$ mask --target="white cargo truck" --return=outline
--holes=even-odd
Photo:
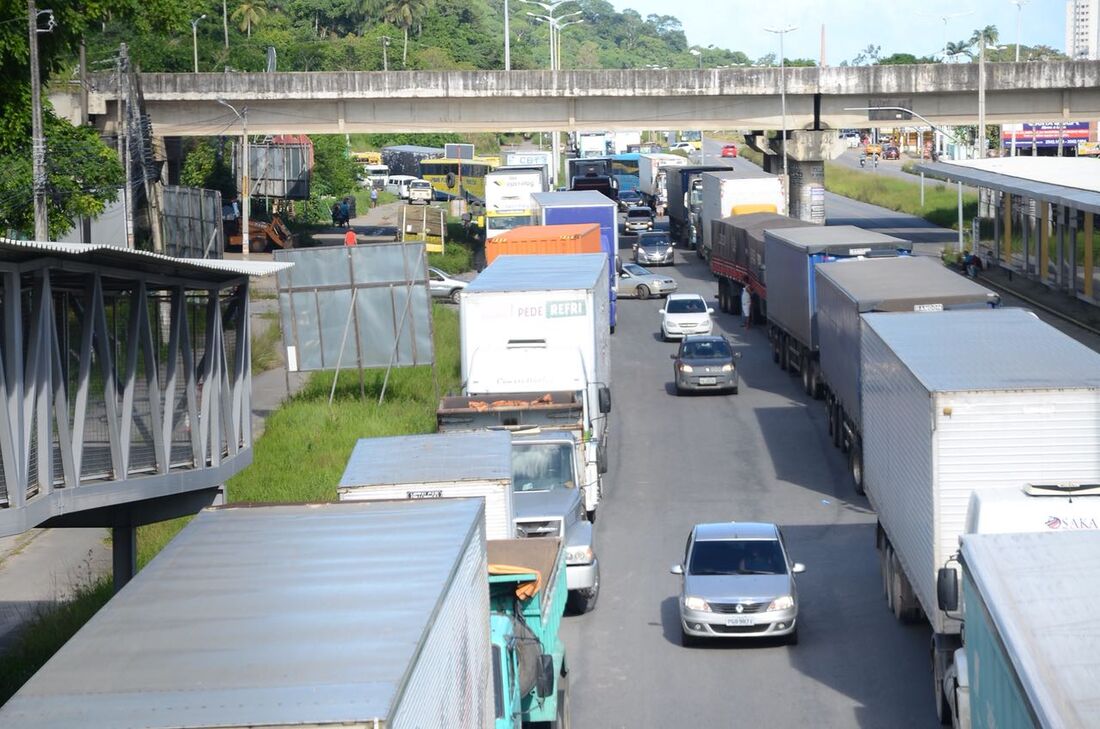
[[[533,195],[547,190],[547,179],[543,171],[537,167],[501,167],[485,174],[485,210],[484,227],[486,240],[517,227],[531,224],[534,211]]]
[[[957,650],[955,662],[944,684],[955,729],[1022,727],[1042,729],[1088,729],[1097,725],[1096,708],[1100,703],[1100,659],[1096,650],[1098,638],[1094,623],[1095,600],[1100,591],[1100,533],[1093,531],[1046,531],[1035,533],[976,534],[961,537],[960,563],[962,575],[961,605],[956,572],[947,569],[940,591],[941,606],[953,611],[960,608],[965,627],[965,646]]]
[[[147,729],[294,727],[377,729],[448,726],[490,729],[494,724],[487,553],[481,501],[468,499],[448,501],[231,506],[204,510],[52,657],[0,710],[0,725],[8,729],[27,727],[143,727]]]
[[[740,214],[767,212],[786,215],[788,211],[787,188],[784,179],[764,172],[754,167],[745,169],[705,172],[700,176],[702,193],[699,229],[701,233],[702,245],[696,248],[699,255],[709,261],[713,244],[712,221]]]
[[[503,151],[503,162],[505,166],[538,167],[544,171],[544,177],[549,187],[554,184],[552,179],[553,153],[549,150],[527,149],[515,149]]]
[[[847,261],[815,266],[816,323],[819,359],[811,362],[804,381],[809,383],[807,394],[816,395],[819,386],[826,402],[829,432],[835,446],[848,454],[849,467],[856,493],[862,493],[862,449],[860,340],[863,326],[860,314],[872,312],[931,312],[947,310],[994,308],[1001,298],[994,292],[926,257],[901,256],[878,259]]]
[[[337,488],[339,501],[419,500],[481,497],[485,502],[485,532],[488,539],[510,539],[515,537],[514,512],[512,493],[512,436],[507,431],[478,431],[358,439]]]
[[[911,620],[925,614],[933,630],[931,653],[937,696],[945,673],[959,644],[960,621],[938,609],[937,574],[954,556],[967,524],[971,494],[1027,485],[1100,484],[1100,356],[1022,309],[1003,309],[914,313],[864,313],[861,343],[864,486],[878,519],[876,541],[888,604],[899,619]]]
[[[687,158],[677,155],[661,153],[640,154],[639,161],[639,189],[646,204],[654,210],[659,216],[663,215],[668,202],[667,191],[667,172],[665,168],[672,167],[686,166],[688,162]]]
[[[466,395],[508,394],[510,399],[535,399],[545,394],[566,391],[579,394],[583,406],[582,451],[585,464],[585,501],[587,510],[594,513],[601,493],[602,474],[607,470],[608,429],[607,416],[611,406],[610,376],[609,303],[603,287],[607,274],[607,257],[602,254],[500,256],[465,288],[460,303],[460,329],[462,376]]]

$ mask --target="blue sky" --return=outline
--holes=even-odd
[[[778,50],[778,37],[758,30],[763,26],[777,27],[787,23],[798,27],[786,36],[785,56],[818,59],[821,24],[825,24],[827,61],[831,66],[850,59],[870,44],[881,46],[883,56],[902,51],[922,55],[934,53],[944,45],[945,14],[972,13],[946,21],[947,38],[950,42],[968,38],[975,28],[995,25],[1001,33],[1001,43],[1015,43],[1017,7],[1008,0],[837,0],[631,0],[610,0],[617,10],[632,8],[645,16],[652,13],[674,15],[680,19],[690,44],[719,46],[742,51],[754,59]],[[1060,50],[1064,49],[1065,0],[1031,0],[1022,9],[1020,43],[1024,45],[1044,44]]]

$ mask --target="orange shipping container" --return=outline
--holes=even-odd
[[[491,264],[496,257],[502,255],[569,254],[602,252],[600,233],[600,225],[593,223],[540,226],[521,226],[500,234],[488,240],[485,247],[486,263]]]

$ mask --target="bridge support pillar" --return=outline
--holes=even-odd
[[[132,524],[112,527],[112,550],[113,586],[116,593],[133,578],[137,570],[137,558],[136,527]]]
[[[840,140],[838,132],[830,130],[793,130],[789,135],[786,146],[788,160],[790,216],[813,224],[825,224],[824,192],[825,162],[839,157],[845,150],[846,144]],[[777,157],[777,168],[776,173],[782,173],[782,161]]]

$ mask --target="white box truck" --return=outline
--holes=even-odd
[[[955,663],[944,683],[953,725],[957,729],[1019,727],[1046,729],[1085,729],[1096,726],[1096,708],[1100,703],[1100,661],[1096,649],[1100,636],[1094,626],[1095,599],[1100,592],[1100,533],[1093,531],[1046,531],[1038,533],[1014,533],[964,536],[961,541],[962,604],[959,600],[958,580],[952,570],[940,594],[946,608],[961,608],[965,627],[965,646],[957,650]]]
[[[549,150],[527,149],[514,149],[503,151],[503,161],[505,166],[532,167],[538,167],[544,170],[544,177],[549,187],[555,183],[552,179],[553,153]]]
[[[602,473],[606,471],[609,434],[607,415],[611,408],[609,303],[603,286],[607,275],[607,257],[602,254],[500,256],[464,289],[460,302],[460,327],[462,378],[466,395],[504,394],[530,400],[552,392],[579,392],[583,407],[585,436],[583,443],[587,510],[594,513],[601,493]]]
[[[645,201],[659,216],[663,215],[668,202],[667,191],[667,172],[665,168],[685,166],[689,163],[685,157],[664,153],[651,153],[639,155],[639,189]]]
[[[337,488],[339,501],[419,500],[481,497],[485,502],[485,532],[488,539],[510,539],[515,537],[512,491],[512,436],[507,431],[482,431],[478,432],[443,433],[358,439]]]
[[[697,253],[708,262],[713,245],[712,221],[736,215],[765,212],[786,215],[788,211],[787,188],[782,178],[753,168],[741,170],[704,172],[701,176],[702,196],[699,229],[701,233],[702,246],[697,247]]]
[[[937,608],[937,574],[954,556],[967,523],[969,504],[974,493],[1035,484],[1100,484],[1100,356],[1022,309],[1003,309],[914,313],[864,313],[861,343],[864,486],[878,519],[876,540],[888,602],[898,619],[913,620],[923,613],[931,624],[934,679],[939,693],[940,680],[959,644],[960,621]]]
[[[0,710],[0,725],[6,727],[143,727],[150,729],[297,727],[377,729],[446,726],[488,729],[494,726],[487,553],[480,500],[233,506],[204,510],[88,622]]]
[[[546,191],[547,184],[544,172],[538,167],[501,167],[486,173],[485,178],[485,214],[483,222],[486,240],[517,227],[531,224],[534,211],[533,194]]]

